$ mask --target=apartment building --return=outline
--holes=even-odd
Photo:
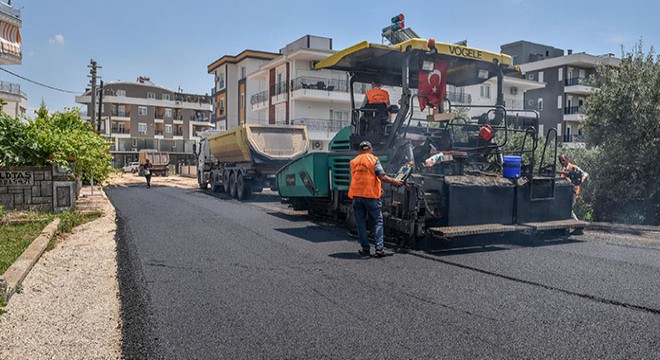
[[[536,44],[525,41],[520,41],[502,46],[502,52],[512,55],[516,55],[524,78],[528,80],[544,83],[545,87],[528,91],[525,95],[525,109],[535,109],[541,113],[541,124],[547,128],[556,128],[561,141],[570,147],[583,146],[584,142],[583,124],[584,120],[583,109],[589,94],[593,91],[593,87],[589,86],[587,79],[596,73],[596,69],[599,65],[618,66],[620,59],[616,58],[611,54],[597,56],[585,53],[575,53],[568,49],[565,56],[563,50],[544,45]]]
[[[104,85],[102,91],[103,95],[100,126],[102,135],[112,142],[110,151],[113,156],[114,167],[120,167],[131,161],[136,161],[139,151],[143,149],[154,149],[170,152],[170,163],[191,161],[193,144],[199,142],[199,133],[214,128],[211,118],[211,96],[177,92],[154,84],[149,78],[139,77],[136,82],[111,82]],[[91,113],[91,92],[87,91],[76,98],[76,102],[86,106],[87,114]]]
[[[22,25],[21,10],[13,8],[9,3],[0,2],[0,65],[20,65],[22,62],[22,42],[20,32]],[[21,117],[26,115],[26,111],[28,106],[26,93],[22,92],[19,85],[8,81],[0,80],[0,97],[5,103],[2,107],[2,111],[13,117]]]
[[[271,124],[307,125],[313,150],[327,150],[327,145],[338,130],[350,124],[351,105],[348,74],[343,71],[323,69],[318,71],[315,66],[321,60],[334,53],[331,38],[306,35],[280,49],[279,56],[264,64],[256,71],[249,74],[247,78],[257,82],[260,86],[250,97],[250,105],[253,112],[261,114],[259,118]],[[362,101],[367,88],[366,84],[356,84],[355,100],[358,104]]]
[[[225,55],[207,66],[207,73],[215,76],[214,85],[211,91],[213,102],[212,123],[216,124],[217,130],[226,130],[244,123],[265,123],[266,119],[263,113],[253,111],[251,107],[246,104],[249,94],[255,93],[265,86],[263,80],[248,79],[247,75],[259,69],[261,65],[279,56],[279,54],[261,51],[246,50],[234,56]]]

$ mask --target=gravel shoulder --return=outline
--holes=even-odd
[[[90,186],[85,186],[82,191],[77,207],[82,210],[101,210],[104,215],[94,221],[75,228],[72,234],[57,240],[55,248],[44,253],[22,284],[22,291],[14,295],[5,309],[6,313],[0,316],[0,359],[121,359],[121,324],[119,294],[117,274],[115,232],[116,234],[115,211],[100,187],[96,187],[92,197]],[[196,179],[171,176],[166,178],[153,177],[152,184],[163,186],[196,187]],[[145,186],[144,178],[127,174],[112,176],[107,183],[111,186]]]

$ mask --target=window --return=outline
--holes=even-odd
[[[347,121],[349,120],[349,111],[347,110],[342,110],[333,109],[329,110],[330,117],[328,117],[332,120]]]
[[[147,92],[147,99],[156,99],[156,94],[152,92]]]
[[[480,88],[480,96],[483,98],[490,98],[490,85],[481,85]]]
[[[527,76],[528,80],[534,80],[534,75],[533,73],[529,73]]]
[[[245,109],[246,104],[245,93],[241,93],[240,96],[240,103],[242,108]]]
[[[219,106],[219,115],[222,116],[226,113],[225,112],[224,99],[220,99]]]
[[[168,108],[166,108],[164,113],[165,115],[165,117],[170,118],[172,117],[172,109]]]
[[[579,69],[578,74],[579,72],[579,78],[582,79],[586,78],[586,71],[583,69]]]
[[[166,124],[165,127],[165,132],[168,133],[172,133],[172,125],[168,124]]]
[[[117,90],[116,95],[116,96],[121,97],[125,97],[126,95],[126,91],[124,90]]]
[[[137,144],[138,142],[136,138],[133,138],[132,141],[132,147],[137,147]]]
[[[123,133],[121,134],[125,133],[125,124],[123,122],[119,122],[121,123],[118,123],[117,128],[117,132],[119,133]]]
[[[544,80],[544,71],[543,73],[542,71],[538,73],[538,82],[543,82]]]
[[[139,106],[138,109],[138,115],[142,116],[146,116],[147,114],[147,107],[145,107]]]
[[[162,100],[168,100],[169,102],[170,98],[170,94],[162,94]]]
[[[543,109],[543,98],[539,98],[537,104],[537,109],[540,111],[544,110]]]
[[[138,133],[142,135],[146,135],[147,133],[147,124],[145,123],[138,123]]]
[[[243,66],[241,68],[241,79],[244,79],[246,76],[246,68],[247,67]]]
[[[117,116],[124,117],[126,116],[126,107],[123,105],[119,105],[117,108]]]
[[[218,74],[218,89],[223,89],[225,86],[225,74],[221,72],[221,73]]]
[[[559,82],[563,81],[563,68],[559,67],[561,68],[558,68],[558,80]]]
[[[562,101],[563,99],[561,95],[559,97],[558,95],[557,104],[558,104],[557,107],[558,109],[562,109],[563,105]]]

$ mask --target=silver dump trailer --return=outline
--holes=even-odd
[[[289,162],[307,153],[309,149],[309,141],[306,126],[292,126],[245,124],[224,132],[210,131],[202,135],[199,147],[198,158],[198,183],[201,189],[207,189],[209,184],[215,192],[226,192],[234,198],[241,200],[249,198],[252,193],[262,191],[265,186],[276,191],[276,182],[275,175],[280,168]]]

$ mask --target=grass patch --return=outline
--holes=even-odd
[[[49,217],[45,217],[40,220],[21,224],[10,224],[0,227],[0,274],[4,273],[9,267],[23,252],[42,231],[51,219]]]
[[[0,227],[0,274],[4,273],[7,269],[13,263],[52,220],[57,217],[61,220],[58,228],[56,234],[60,235],[71,232],[74,227],[94,220],[103,215],[99,210],[82,214],[78,212],[64,212],[56,214],[36,213],[23,214],[21,217],[10,214],[6,215],[23,219],[29,219],[29,222],[12,224],[13,223],[6,224]],[[48,245],[47,250],[52,250],[54,246],[53,240]]]

